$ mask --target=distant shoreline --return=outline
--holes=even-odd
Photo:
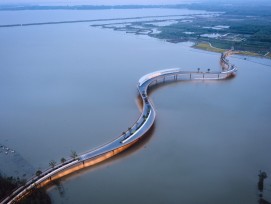
[[[0,3],[0,11],[12,11],[33,10],[99,10],[120,9],[157,9],[155,8],[162,9],[188,9],[187,4],[183,4],[155,5],[55,5],[57,6],[49,5],[40,5],[20,4],[11,4],[1,5]]]
[[[211,43],[205,42],[201,42],[199,43],[194,43],[196,44],[192,46],[193,48],[207,51],[219,53],[222,53],[226,51],[226,49],[222,49],[215,47],[212,46]],[[245,56],[258,57],[262,58],[271,59],[271,53],[268,54],[263,56],[258,54],[258,53],[251,52],[247,51],[240,51],[235,55],[241,55]]]
[[[154,8],[163,9],[187,9],[187,5],[185,4],[164,5],[61,5],[55,6],[51,5],[27,5],[21,4],[15,5],[17,4],[11,5],[12,4],[6,5],[1,5],[0,3],[0,11],[9,11],[30,10],[99,10],[120,9],[156,9]]]
[[[241,5],[237,3],[227,7],[224,5],[215,5],[208,3],[198,3],[170,5],[116,5],[112,6],[106,5],[76,5],[70,6],[66,5],[56,6],[24,5],[0,5],[0,11],[13,11],[68,10],[74,11],[78,10],[82,11],[87,10],[134,9],[185,9],[193,11],[202,11],[202,13],[177,15],[166,15],[162,16],[156,15],[131,17],[125,18],[93,19],[88,20],[81,19],[75,20],[59,21],[43,22],[23,23],[0,25],[0,28],[7,27],[34,26],[43,25],[78,23],[85,23],[104,22],[99,24],[92,24],[91,26],[111,29],[139,35],[146,35],[169,42],[174,43],[191,41],[195,43],[194,48],[220,53],[233,48],[237,50],[241,51],[240,55],[245,55],[264,58],[271,59],[271,27],[270,25],[271,15],[265,14],[267,10],[271,10],[271,4],[261,4],[256,8],[249,5]]]

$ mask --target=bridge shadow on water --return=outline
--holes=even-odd
[[[220,79],[210,79],[212,80],[206,79],[199,79],[195,80],[186,78],[187,79],[178,79],[177,81],[173,79],[167,79],[164,83],[162,80],[157,82],[158,83],[149,86],[148,91],[148,95],[150,95],[152,94],[159,89],[163,87],[163,88],[167,86],[169,87],[174,85],[175,86],[179,84],[194,83],[213,83],[221,83],[229,81],[235,78],[237,76],[234,74],[227,77],[228,78]],[[138,100],[142,98],[139,95],[138,94]],[[143,105],[142,101],[141,100],[141,109]]]
[[[121,160],[132,155],[140,150],[142,150],[149,141],[153,135],[155,131],[155,121],[153,125],[150,129],[143,137],[139,139],[140,140],[127,149],[112,157],[106,160],[96,164],[93,166],[87,167],[83,169],[79,170],[61,178],[48,184],[45,188],[44,186],[45,190],[49,190],[52,188],[56,187],[59,192],[60,196],[65,196],[65,190],[62,184],[64,182],[75,179],[79,177],[89,173],[93,171],[96,171],[100,169],[103,169],[109,166],[114,165],[117,163],[121,162]]]
[[[114,156],[94,165],[95,166],[90,166],[74,172],[61,178],[54,181],[48,184],[47,186],[43,187],[45,190],[49,190],[52,188],[56,187],[61,197],[65,196],[65,190],[63,185],[63,182],[75,179],[78,177],[82,176],[91,172],[94,171],[105,168],[108,166],[114,165],[119,162],[123,159],[139,151],[140,150],[142,150],[149,141],[153,135],[155,131],[155,121],[154,124],[144,136],[139,139],[140,140],[127,149]],[[143,108],[143,102],[138,92],[136,99],[136,103],[141,112]]]
[[[234,75],[231,75],[228,77],[222,80],[219,81],[226,81],[231,80],[236,77],[236,74],[232,74]]]
[[[108,166],[114,165],[119,162],[123,159],[135,153],[144,148],[146,144],[147,144],[154,134],[155,130],[155,121],[153,125],[150,129],[143,137],[139,139],[140,140],[127,149],[120,153],[100,163],[93,165],[95,166],[90,166],[70,174],[50,183],[45,187],[43,187],[47,190],[56,187],[59,192],[60,196],[65,196],[65,189],[63,185],[62,186],[63,182],[75,179],[78,177],[82,176],[91,172],[94,171],[105,168]],[[159,81],[148,88],[148,95],[152,95],[154,92],[163,87],[168,86],[172,86],[172,85],[176,86],[176,84],[193,83],[220,83],[223,81],[227,81],[232,79],[236,76],[234,75],[231,76],[225,79],[217,80],[200,80],[182,79],[176,80],[172,79],[168,79],[164,81]],[[140,95],[139,96],[139,92],[136,97],[136,101],[138,108],[139,108],[141,112],[143,108],[143,102]]]
[[[131,131],[135,129],[139,131],[143,130],[142,125],[149,125],[135,140],[123,145],[118,144],[119,140],[122,144],[128,141],[121,138],[124,136],[119,136],[118,140],[108,144],[107,149],[109,150],[97,151],[93,153],[92,157],[84,155],[74,161],[58,166],[50,172],[46,172],[46,174],[42,175],[42,178],[53,180],[62,176],[65,176],[46,186],[45,189],[49,189],[56,186],[61,196],[64,196],[65,192],[62,182],[77,178],[78,177],[95,170],[101,169],[120,161],[126,157],[131,155],[143,148],[145,145],[151,138],[155,131],[155,111],[153,107],[145,93],[147,87],[148,89],[149,95],[163,86],[172,86],[172,84],[183,84],[188,82],[193,84],[198,83],[204,84],[211,83],[211,84],[224,82],[235,77],[235,73],[237,70],[235,66],[228,63],[228,61],[224,59],[233,52],[229,51],[222,54],[221,58],[230,69],[226,72],[210,72],[210,68],[207,72],[200,72],[198,67],[198,72],[185,72],[178,69],[172,69],[156,72],[143,76],[143,79],[139,83],[138,88],[142,96],[138,93],[136,98],[139,109],[142,110],[144,105],[146,105],[143,112],[130,129],[130,137],[133,133]],[[37,181],[33,180],[30,184],[32,185],[30,189],[32,189],[33,183],[37,185],[44,183],[44,185],[49,182],[41,179]],[[26,188],[24,188],[18,192],[11,198],[6,199],[17,199]],[[115,144],[115,149],[109,146]],[[149,117],[151,111],[153,111],[154,113]],[[142,123],[142,119],[147,122]],[[92,158],[88,160],[84,160],[87,158]],[[85,167],[85,166],[92,165],[94,166]],[[52,178],[51,179],[51,175],[56,177]],[[140,128],[137,127],[140,123]],[[96,163],[100,161],[103,162]],[[83,162],[88,162],[87,164]],[[76,172],[69,173],[73,171]],[[124,150],[125,148],[129,149]]]
[[[45,187],[46,191],[54,187],[56,187],[58,190],[61,196],[64,196],[65,192],[65,190],[62,184],[63,182],[75,179],[78,177],[82,176],[89,173],[93,171],[96,171],[100,169],[106,168],[107,166],[114,165],[119,162],[123,159],[137,152],[143,148],[145,147],[145,146],[149,141],[153,135],[155,131],[155,121],[153,125],[150,129],[143,137],[139,139],[140,140],[127,149],[120,153],[100,163],[96,164],[93,166],[87,167],[63,177],[51,183]],[[166,86],[170,86],[178,84],[191,83],[219,83],[233,79],[236,75],[231,75],[231,76],[225,79],[215,80],[210,80],[202,79],[196,80],[185,78],[187,79],[180,79],[176,80],[172,79],[167,79],[164,81],[156,81],[158,82],[148,87],[148,95],[150,95],[154,92],[161,88]],[[143,108],[143,102],[139,93],[138,92],[136,99],[136,101],[138,108],[139,108],[141,112]]]

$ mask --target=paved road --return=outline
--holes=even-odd
[[[143,102],[143,109],[141,114],[137,121],[127,130],[121,135],[114,140],[100,147],[82,154],[73,159],[70,159],[63,163],[57,165],[53,168],[48,169],[42,172],[42,174],[31,179],[23,186],[14,191],[11,195],[2,201],[1,204],[14,203],[31,192],[35,188],[44,186],[52,181],[77,171],[105,160],[123,151],[135,143],[145,135],[151,128],[155,120],[156,112],[154,107],[148,96],[147,92],[150,87],[159,83],[163,83],[176,80],[218,80],[225,79],[235,74],[237,68],[233,65],[229,63],[228,59],[226,59],[229,55],[234,54],[232,50],[221,54],[220,62],[222,67],[222,71],[212,72],[200,72],[200,70],[193,72],[183,71],[179,68],[173,69],[168,69],[154,72],[146,75],[141,78],[140,79],[137,87]]]

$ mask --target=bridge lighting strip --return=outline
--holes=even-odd
[[[144,124],[142,125],[141,126],[137,131],[136,129],[136,133],[135,131],[131,136],[126,139],[120,142],[123,144],[130,140],[133,136],[134,138],[134,134],[135,136],[144,126]],[[146,122],[149,118],[151,114],[151,110],[150,109],[149,115],[146,120]]]

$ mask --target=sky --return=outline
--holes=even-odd
[[[50,4],[77,5],[125,5],[130,4],[128,5],[135,4],[145,5],[154,4],[176,4],[187,3],[191,2],[202,1],[203,0],[0,0],[1,5],[2,4],[19,3],[24,3],[39,4],[43,5]]]
[[[242,2],[247,4],[249,2],[256,3],[256,4],[261,2],[270,3],[271,1],[271,0],[0,0],[0,4],[25,4],[46,5],[149,5],[178,4],[187,3],[202,2],[209,1],[215,3],[233,3]]]

